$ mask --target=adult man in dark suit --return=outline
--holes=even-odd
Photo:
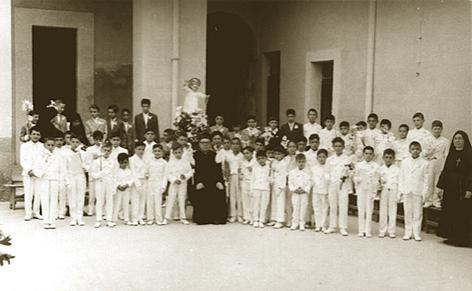
[[[303,125],[299,123],[295,122],[295,120],[296,114],[294,109],[287,109],[286,114],[287,119],[287,123],[282,125],[280,131],[280,135],[281,137],[286,136],[288,140],[297,142],[301,139],[303,138]]]
[[[157,141],[159,141],[159,132],[158,119],[157,115],[150,112],[151,102],[149,99],[141,99],[141,107],[143,112],[135,116],[135,141],[144,141],[144,134],[147,129],[150,129],[154,131]]]

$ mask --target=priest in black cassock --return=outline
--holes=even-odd
[[[447,238],[446,243],[451,245],[472,247],[472,147],[466,132],[459,131],[454,134],[452,143],[442,172],[439,179],[437,187],[444,190],[439,228],[437,233],[439,237]]]
[[[227,210],[226,195],[225,191],[221,165],[215,161],[216,153],[210,150],[210,136],[205,135],[201,137],[199,144],[200,149],[194,154],[195,164],[194,186],[191,197],[191,201],[194,207],[193,221],[198,224],[225,224],[227,220]]]

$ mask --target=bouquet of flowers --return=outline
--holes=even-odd
[[[355,165],[351,162],[352,163],[346,164],[344,166],[343,176],[339,179],[341,179],[340,189],[342,189],[342,187],[345,181],[349,178],[351,174],[354,170],[355,169]]]
[[[265,127],[262,134],[261,133],[261,137],[265,139],[265,145],[267,146],[272,138],[274,138],[277,136],[278,130],[277,128],[273,129],[270,127]]]
[[[208,119],[207,115],[202,111],[196,111],[189,113],[182,111],[182,107],[178,107],[176,117],[174,123],[174,125],[180,134],[186,134],[189,139],[192,143],[197,141],[199,135],[204,132],[209,132]]]

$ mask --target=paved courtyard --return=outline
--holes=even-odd
[[[10,210],[7,203],[0,203],[0,227],[6,235],[11,235],[13,246],[0,248],[16,256],[11,263],[0,268],[0,290],[224,290],[448,290],[470,290],[472,283],[472,249],[458,248],[445,245],[434,235],[423,234],[423,242],[402,241],[403,227],[398,229],[396,239],[374,237],[369,239],[357,237],[357,217],[349,217],[349,236],[343,237],[338,234],[326,235],[309,230],[304,232],[270,228],[258,229],[236,223],[226,225],[186,226],[176,222],[165,226],[147,226],[131,227],[120,224],[114,229],[105,228],[93,229],[94,217],[85,217],[86,227],[71,227],[68,220],[57,222],[57,230],[43,230],[41,221],[35,220],[28,222],[23,221],[23,209]],[[376,234],[378,226],[375,222],[373,230]]]

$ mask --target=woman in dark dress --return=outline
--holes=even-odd
[[[194,187],[190,199],[194,207],[193,221],[199,224],[225,224],[227,220],[227,211],[226,196],[224,186],[224,182],[222,174],[221,165],[215,161],[216,153],[210,150],[210,136],[203,136],[200,140],[199,145],[200,149],[194,154],[195,164]]]
[[[76,113],[74,113],[70,115],[68,119],[71,121],[70,126],[70,131],[76,135],[78,137],[82,144],[86,145],[84,146],[88,146],[90,145],[88,140],[86,137],[85,130],[80,114]]]
[[[458,131],[454,134],[452,143],[445,164],[444,168],[440,176],[437,187],[444,190],[441,214],[438,232],[438,236],[448,239],[444,243],[460,246],[472,247],[472,149],[471,144],[466,133],[462,131]]]

